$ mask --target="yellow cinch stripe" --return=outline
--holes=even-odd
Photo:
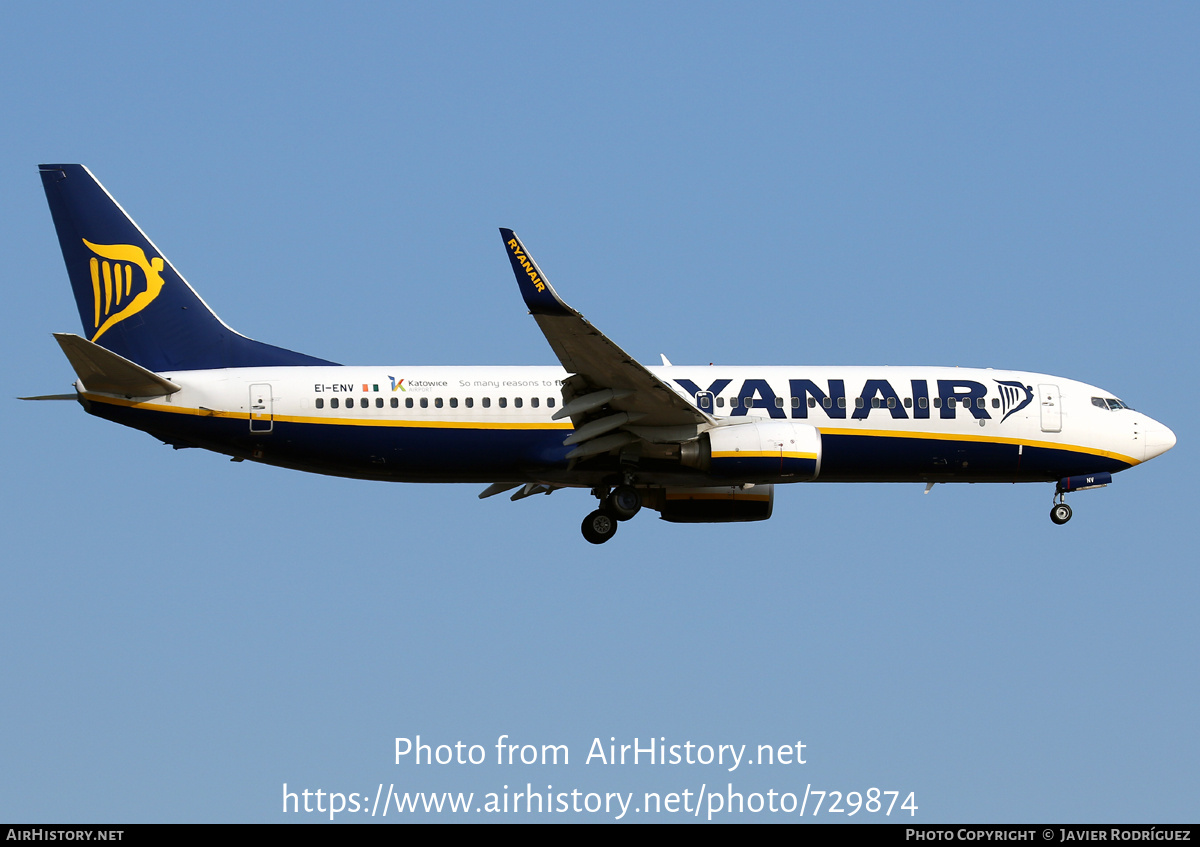
[[[917,439],[1004,444],[1014,446],[1025,446],[1068,451],[1116,459],[1132,465],[1140,464],[1141,460],[1118,453],[1066,443],[966,434],[929,433],[883,430],[864,430],[818,427],[822,434]]]
[[[272,420],[306,424],[320,424],[354,426],[454,429],[525,430],[563,430],[572,428],[571,422],[511,422],[507,423],[474,421],[470,422],[448,421],[378,420],[360,418],[337,418],[272,415]],[[143,402],[84,392],[84,396],[92,401],[133,408],[176,414],[231,419],[266,419],[268,415],[221,410],[213,410]]]
[[[307,424],[322,424],[356,426],[398,427],[413,428],[462,429],[501,429],[556,430],[573,429],[570,422],[553,422],[547,423],[525,422],[498,423],[475,421],[468,422],[454,421],[398,420],[376,420],[366,419],[287,416],[275,415],[274,420]]]
[[[717,450],[713,452],[713,458],[807,458],[816,459],[816,453],[807,453],[781,452],[777,450]]]

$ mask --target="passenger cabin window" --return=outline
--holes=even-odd
[[[330,399],[330,406],[333,410],[339,408],[339,399],[335,397]]]
[[[498,401],[499,408],[507,408],[507,397],[500,397]]]
[[[530,399],[530,404],[532,408],[539,408],[539,398],[534,397]]]
[[[323,398],[316,398],[315,403],[315,407],[318,409],[322,409],[324,406],[324,402]]]
[[[465,399],[465,404],[466,408],[473,408],[474,404],[473,398],[469,397]]]
[[[483,408],[490,408],[491,402],[491,397],[485,397],[481,399]]]
[[[551,397],[547,399],[547,408],[555,408],[555,398]]]
[[[429,402],[427,397],[422,397],[420,400],[420,407],[424,409],[429,407]]]
[[[405,407],[411,409],[414,405],[414,399],[410,397],[405,399]]]
[[[458,398],[452,397],[449,402],[451,408],[457,408],[459,403]]]
[[[437,397],[434,402],[436,408],[443,408],[443,398]]]
[[[384,408],[384,399],[381,397],[376,398],[375,404],[377,408]]]
[[[514,398],[514,408],[521,408],[523,404],[523,399],[519,397]]]
[[[399,407],[399,399],[395,397],[390,399],[390,406],[394,409]]]

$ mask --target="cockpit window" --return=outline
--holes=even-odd
[[[1132,408],[1119,399],[1113,398],[1092,397],[1091,401],[1093,405],[1106,410],[1117,410],[1121,409],[1132,410]]]

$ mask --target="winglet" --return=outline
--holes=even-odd
[[[535,315],[548,315],[573,316],[578,314],[559,297],[512,229],[500,228],[500,232],[505,243],[512,267],[524,300],[531,313]]]

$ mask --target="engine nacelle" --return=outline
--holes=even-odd
[[[821,435],[818,429],[810,425],[785,421],[772,420],[747,422],[726,426],[719,426],[705,432],[697,440],[686,445],[681,455],[683,464],[720,477],[729,477],[755,483],[808,481],[818,477],[821,461]]]
[[[683,488],[662,488],[649,490],[644,497],[644,505],[660,512],[662,519],[671,522],[691,523],[710,522],[740,522],[765,520],[771,517],[773,506],[773,485],[765,484],[745,488],[737,486]]]

